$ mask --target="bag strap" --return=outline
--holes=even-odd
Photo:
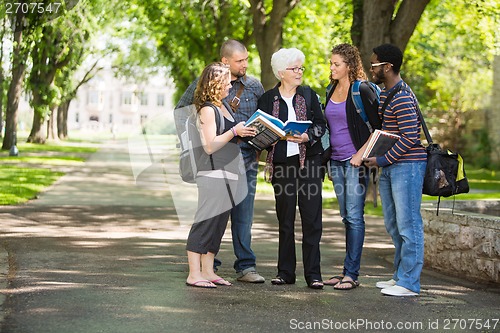
[[[219,117],[218,118],[216,114],[216,125],[217,129],[221,128],[221,133],[220,131],[219,135],[223,133],[224,129],[224,122],[222,112],[220,112],[218,108],[214,105],[210,103],[205,103],[213,107],[215,113],[219,115]],[[225,169],[222,169],[226,186],[231,203],[233,208],[236,206],[232,193],[229,183],[227,178]],[[213,159],[213,154],[209,154],[212,171],[213,170],[215,170],[214,160]],[[222,129],[220,125],[220,124],[222,123]]]
[[[224,117],[222,113],[217,106],[209,102],[205,102],[202,106],[208,106],[212,107],[215,113],[215,118],[217,131],[217,135],[219,135],[223,133],[225,129],[225,126]]]
[[[307,110],[310,110],[311,108],[312,93],[312,89],[308,86],[304,86],[304,89],[309,91],[305,93],[304,96],[306,103]]]
[[[418,101],[416,105],[417,110],[417,114],[419,117],[421,121],[421,125],[424,132],[424,134],[428,143],[428,145],[432,145],[433,143],[433,141],[429,131],[422,113],[419,106]],[[404,90],[408,91],[407,89]]]
[[[383,120],[385,110],[387,107],[389,102],[391,101],[395,94],[401,90],[407,91],[407,92],[411,93],[411,91],[402,85],[402,81],[400,81],[386,98],[383,105],[381,109],[382,119]],[[417,115],[420,119],[421,121],[421,125],[424,132],[424,134],[429,145],[433,144],[433,141],[425,121],[422,114],[417,100],[416,107],[417,111]]]
[[[432,145],[433,143],[433,141],[427,126],[419,105],[418,100],[416,104],[417,114],[420,119],[422,128],[422,129],[424,132],[424,134],[428,143],[428,145]],[[404,87],[402,87],[402,90],[404,90],[410,93],[412,93],[408,88]]]
[[[244,86],[240,79],[240,86],[236,94],[233,98],[229,103],[230,106],[234,113],[235,112],[236,112],[239,107],[240,103],[240,98],[244,90]]]
[[[373,133],[373,128],[368,118],[364,109],[364,106],[362,102],[360,91],[360,87],[363,81],[359,80],[355,80],[352,85],[351,88],[351,97],[354,104],[357,112],[365,123],[368,128],[370,133]],[[380,92],[380,88],[372,83],[371,87],[376,86],[372,89],[374,89],[378,96],[379,96]]]
[[[385,110],[387,107],[389,103],[397,92],[400,91],[402,83],[402,81],[400,81],[395,87],[391,93],[389,93],[383,104],[381,109],[382,119],[383,120]]]

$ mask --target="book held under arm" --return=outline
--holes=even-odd
[[[312,122],[308,120],[306,121],[287,121],[283,123],[281,120],[258,109],[247,121],[244,125],[255,127],[257,134],[253,137],[248,139],[248,143],[258,150],[262,150],[267,148],[279,140],[284,140],[288,136],[299,135],[305,132],[311,126]]]
[[[366,150],[364,152],[362,157],[363,159],[371,157],[381,156],[385,154],[389,150],[392,148],[395,143],[399,140],[400,136],[395,134],[376,129],[372,134],[367,144]]]

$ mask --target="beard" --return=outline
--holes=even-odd
[[[383,83],[385,79],[385,73],[382,71],[378,73],[375,73],[372,77],[373,82],[378,85]]]
[[[233,75],[237,78],[240,78],[246,75],[246,69],[243,69],[237,72],[231,74]]]

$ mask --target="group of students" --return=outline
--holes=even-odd
[[[186,284],[194,287],[215,288],[219,285],[228,286],[232,283],[216,274],[219,262],[216,258],[230,216],[234,252],[237,258],[234,265],[240,282],[262,283],[266,280],[256,272],[256,257],[251,248],[251,233],[258,161],[258,154],[244,139],[255,135],[254,129],[244,126],[244,122],[258,109],[282,120],[309,120],[313,123],[305,133],[279,141],[268,149],[265,172],[274,189],[276,214],[279,227],[279,240],[277,274],[270,282],[275,285],[294,284],[296,280],[296,260],[294,227],[297,205],[301,218],[303,267],[306,282],[309,288],[320,289],[331,284],[336,289],[349,290],[357,287],[365,230],[364,207],[368,183],[369,169],[381,167],[379,186],[386,228],[395,246],[394,273],[391,280],[377,282],[382,294],[396,296],[414,296],[420,293],[420,275],[423,265],[423,225],[420,213],[421,193],[426,162],[426,153],[420,141],[420,123],[416,111],[418,102],[410,88],[401,80],[400,69],[403,59],[402,50],[391,44],[384,44],[374,48],[370,61],[372,81],[384,85],[379,101],[376,93],[367,82],[360,55],[356,47],[349,44],[341,44],[333,47],[330,59],[331,85],[323,108],[315,91],[303,84],[305,55],[296,48],[283,48],[274,53],[271,59],[272,70],[279,83],[266,92],[258,80],[247,75],[248,53],[244,45],[232,38],[221,46],[221,61],[208,65],[182,96],[177,108],[195,102],[197,113],[197,119],[204,150],[211,160],[210,167],[200,173],[196,180],[199,191],[197,213],[187,240],[189,271]],[[346,249],[343,272],[323,282],[320,264],[320,242],[322,234],[322,156],[324,149],[321,139],[328,129],[331,148],[329,175],[333,183],[345,229]],[[361,159],[371,131],[357,112],[351,96],[351,85],[358,80],[362,81],[359,93],[372,129],[380,129],[400,135],[399,141],[383,156]],[[200,213],[219,207],[228,196],[213,195],[226,192],[245,194],[243,198],[215,216]],[[234,160],[241,152],[244,168],[227,168],[227,161]],[[223,115],[224,125],[217,122],[217,111]]]

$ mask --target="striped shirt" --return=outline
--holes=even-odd
[[[399,135],[400,138],[394,145],[385,155],[377,157],[377,164],[382,167],[398,162],[405,162],[426,161],[427,157],[425,149],[422,145],[420,140],[421,124],[418,118],[417,107],[418,101],[408,85],[403,80],[399,90],[394,96],[382,114],[382,107],[389,93],[399,85],[397,85],[386,91],[385,89],[380,93],[379,116],[383,119],[382,126],[382,130]]]

